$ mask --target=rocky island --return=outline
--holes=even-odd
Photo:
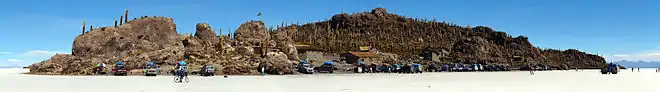
[[[518,68],[528,65],[535,65],[539,64],[552,66],[558,69],[589,68],[600,68],[606,65],[603,57],[583,52],[573,49],[564,50],[542,49],[533,46],[525,36],[512,37],[506,33],[482,26],[471,27],[452,24],[441,21],[409,18],[399,15],[389,13],[383,8],[376,8],[371,11],[352,14],[338,14],[333,16],[328,20],[304,24],[294,24],[272,28],[266,27],[262,21],[254,20],[243,23],[232,35],[217,35],[212,27],[206,23],[198,23],[194,34],[179,34],[176,30],[176,25],[172,18],[145,16],[128,20],[120,21],[120,25],[92,29],[76,37],[73,43],[71,54],[58,54],[47,60],[30,65],[30,73],[37,74],[78,75],[86,75],[93,74],[93,69],[96,64],[101,63],[111,64],[117,61],[124,61],[128,68],[139,69],[145,66],[146,62],[151,61],[162,67],[166,71],[182,60],[189,62],[191,69],[197,69],[204,65],[211,65],[217,68],[220,74],[247,75],[252,74],[258,74],[257,68],[260,64],[267,67],[266,72],[270,74],[291,74],[293,70],[292,65],[303,59],[320,62],[331,60],[341,64],[354,64],[355,60],[346,57],[356,56],[362,60],[375,64],[388,63],[404,63],[413,62],[425,64],[434,63],[462,63],[503,64]]]

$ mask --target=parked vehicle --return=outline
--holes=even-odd
[[[414,65],[413,63],[411,68],[413,69],[411,69],[412,71],[410,72],[415,73],[422,73],[424,69],[423,68],[421,64],[414,63]]]
[[[412,64],[403,64],[403,65],[400,70],[400,73],[413,73],[413,69]]]
[[[392,72],[399,73],[400,73],[401,67],[397,64],[393,64],[392,67]]]
[[[126,76],[128,74],[128,70],[122,62],[117,62],[116,64],[112,69],[112,74],[116,76]]]
[[[152,61],[150,61],[146,64],[148,65],[144,68],[143,72],[145,76],[157,76],[159,72],[159,70]]]
[[[425,70],[429,72],[440,72],[441,70],[439,66],[438,68],[438,65],[433,63],[431,64],[429,64],[427,68]]]
[[[464,70],[469,71],[476,71],[475,68],[476,67],[472,64],[462,64],[464,65],[466,69]]]
[[[199,72],[200,76],[214,76],[215,74],[215,69],[214,67],[209,65],[206,65],[202,67]]]
[[[607,67],[601,69],[601,73],[604,74],[617,74],[620,69],[619,68],[617,64],[610,63]]]
[[[326,73],[334,73],[335,65],[334,67],[334,62],[328,61],[327,62],[323,62],[325,63],[319,67],[315,67],[315,70],[319,71],[317,72]]]
[[[314,69],[312,65],[307,63],[302,63],[304,64],[299,64],[297,67],[298,72],[308,74],[312,74],[314,73]]]
[[[452,71],[457,72],[462,72],[467,71],[467,70],[463,64],[453,64],[454,67],[452,67]]]
[[[384,65],[379,66],[377,72],[391,73],[394,69],[393,68],[393,67],[387,64],[382,64]]]
[[[451,68],[450,64],[443,64],[441,71],[451,71],[452,68]]]

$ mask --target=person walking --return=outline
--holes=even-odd
[[[632,73],[633,71],[634,73],[634,68],[630,68]]]

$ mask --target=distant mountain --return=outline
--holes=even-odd
[[[641,61],[643,60],[633,61],[623,60],[621,61],[616,61],[613,63],[619,64],[625,67],[630,68],[660,68],[660,61]]]
[[[22,68],[23,66],[16,64],[14,65],[0,65],[0,68]]]

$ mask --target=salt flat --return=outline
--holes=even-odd
[[[529,72],[520,71],[512,72],[466,72],[444,73],[402,74],[337,74],[293,75],[279,76],[275,75],[265,76],[230,76],[230,78],[223,78],[222,76],[210,77],[191,76],[191,83],[173,83],[172,76],[145,77],[141,76],[49,76],[20,74],[29,71],[25,69],[0,69],[0,89],[4,92],[115,92],[660,92],[660,73],[656,73],[654,69],[644,69],[640,72],[624,70],[618,75],[602,75],[596,70],[574,71],[537,71],[535,75],[529,75]]]

